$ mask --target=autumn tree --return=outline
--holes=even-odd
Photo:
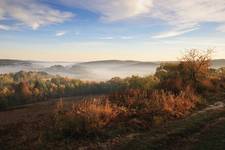
[[[179,62],[175,63],[168,63],[160,65],[161,66],[157,68],[155,76],[156,75],[160,80],[160,88],[173,91],[177,93],[178,92],[185,89],[186,87],[190,86],[197,91],[200,92],[202,87],[202,83],[205,82],[210,82],[208,79],[209,71],[211,63],[211,58],[212,50],[202,51],[196,49],[192,49],[188,51],[186,51],[186,52]]]
[[[24,81],[25,82],[20,82],[17,87],[16,89],[17,97],[15,97],[19,99],[19,101],[25,101],[21,103],[27,103],[30,99],[32,95],[32,93],[29,83]]]
[[[214,50],[201,51],[196,49],[192,49],[186,52],[186,53],[181,60],[181,64],[180,62],[181,68],[181,76],[183,77],[183,81],[187,83],[188,84],[190,84],[196,88],[198,88],[199,84],[204,80],[207,79],[209,73],[209,69],[211,64],[211,55],[213,51]]]

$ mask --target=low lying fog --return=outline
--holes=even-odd
[[[53,62],[33,62],[29,64],[22,65],[20,64],[7,65],[1,66],[0,64],[0,72],[1,74],[6,73],[12,73],[20,71],[42,71],[55,75],[61,75],[59,76],[74,78],[83,80],[102,81],[108,80],[114,77],[119,77],[124,78],[128,76],[136,75],[143,76],[149,75],[154,73],[157,66],[158,65],[150,64],[141,64],[138,62],[126,62],[120,61],[118,62],[106,62],[108,63],[102,62],[97,62],[88,64],[84,63],[75,63]]]

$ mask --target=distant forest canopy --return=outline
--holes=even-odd
[[[201,93],[209,90],[210,91],[220,90],[225,91],[225,67],[217,69],[210,68],[211,61],[207,53],[204,55],[193,50],[188,53],[179,63],[162,63],[156,70],[155,75],[151,75],[143,77],[133,76],[122,79],[118,77],[115,77],[110,80],[102,82],[89,82],[80,80],[57,76],[51,75],[45,72],[28,72],[22,71],[15,73],[0,74],[0,107],[3,108],[40,101],[47,100],[50,98],[66,97],[71,96],[94,95],[92,94],[108,94],[135,89],[146,91],[149,91],[157,89],[169,91],[176,93],[178,93],[186,88],[190,86],[197,92]]]
[[[149,89],[158,83],[158,79],[153,76],[149,76],[142,78],[143,77],[134,76],[123,79],[116,77],[108,81],[104,82],[89,82],[57,76],[53,76],[48,74],[44,72],[27,72],[21,71],[17,73],[3,74],[0,75],[0,107],[4,107],[23,104],[29,103],[46,100],[49,98],[53,98],[73,96],[77,96],[99,94],[106,94],[122,90],[128,88],[138,88]]]

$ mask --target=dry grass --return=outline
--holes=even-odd
[[[160,110],[171,116],[179,118],[184,116],[200,102],[200,98],[197,96],[195,94],[190,88],[188,88],[184,91],[182,91],[177,95],[173,94],[169,92],[162,91],[156,92],[153,95],[153,102],[154,100],[156,104],[155,105],[156,108],[159,107],[158,109],[162,109]]]
[[[34,140],[38,139],[39,143],[35,144],[45,147],[52,146],[57,149],[58,144],[59,145],[59,149],[68,144],[68,141],[72,143],[75,148],[84,145],[90,145],[94,143],[102,142],[134,132],[148,131],[152,129],[153,126],[158,127],[167,121],[168,117],[183,117],[197,104],[199,99],[192,90],[187,88],[186,90],[177,95],[170,92],[162,91],[145,92],[143,91],[132,91],[132,94],[124,93],[123,97],[126,98],[123,106],[122,103],[114,102],[106,97],[90,98],[80,101],[70,101],[65,102],[61,99],[56,105],[52,104],[51,110],[50,110],[46,104],[44,111],[49,111],[46,116],[42,114],[40,115],[46,117],[31,123],[32,127],[27,128],[26,122],[24,122],[22,127],[15,129],[18,133],[17,140],[24,134],[27,138],[25,143],[29,143],[31,135],[29,131],[33,131],[35,128]],[[50,111],[52,111],[55,106],[53,120],[49,119]],[[43,113],[43,106],[35,109],[35,113],[39,111],[39,108]],[[13,131],[14,126],[7,131]],[[5,143],[8,139],[0,142]],[[12,142],[12,141],[8,142],[9,146]],[[35,145],[32,143],[29,147]],[[24,109],[24,113],[28,113]],[[30,118],[34,118],[32,115]],[[31,110],[34,111],[33,107]],[[21,133],[21,128],[23,132]],[[48,123],[45,121],[48,120]]]
[[[195,107],[200,101],[201,99],[200,97],[196,95],[192,88],[188,87],[183,91],[182,90],[179,94],[175,94],[171,92],[162,90],[157,90],[149,92],[143,91],[129,91],[125,93],[123,94],[125,95],[117,94],[113,95],[113,97],[111,97],[111,101],[112,101],[121,106],[123,106],[130,110],[142,113],[163,114],[164,114],[176,117],[181,117],[186,115],[188,111]]]
[[[55,124],[55,128],[57,132],[66,136],[72,136],[78,138],[86,136],[85,137],[95,136],[96,134],[100,134],[101,130],[105,127],[119,114],[120,110],[119,108],[114,105],[113,105],[107,100],[95,99],[91,99],[93,100],[85,100],[80,102],[76,104],[73,104],[72,107],[69,111],[65,111],[64,106],[63,108],[63,103],[61,100],[57,105],[57,107],[54,119]]]
[[[139,94],[138,94],[132,90],[132,94],[126,95],[122,97],[126,99],[121,99],[122,103],[114,102],[110,100],[106,97],[97,99],[84,100],[78,103],[74,103],[70,109],[65,109],[65,107],[62,100],[58,102],[55,112],[54,121],[54,128],[58,134],[64,137],[71,137],[82,138],[87,137],[89,138],[98,136],[105,132],[108,127],[120,128],[132,128],[132,126],[143,128],[149,127],[153,124],[159,124],[167,118],[179,118],[183,117],[189,113],[196,105],[199,101],[199,97],[194,94],[193,90],[186,88],[186,90],[181,92],[177,95],[170,92],[162,91],[155,91],[148,94],[144,92],[139,91]]]

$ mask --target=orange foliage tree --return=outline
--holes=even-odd
[[[206,81],[208,82],[209,69],[211,64],[211,58],[212,50],[202,51],[202,52],[196,49],[192,49],[188,51],[187,51],[185,55],[182,58],[180,62],[176,63],[162,64],[157,70],[155,75],[160,79],[160,82],[161,88],[176,92],[179,92],[190,86],[198,92],[201,92],[203,82],[206,83]]]
[[[204,52],[202,52],[196,49],[192,49],[192,50],[187,51],[183,58],[182,59],[180,64],[182,69],[181,74],[181,76],[185,79],[183,80],[190,83],[187,84],[190,84],[196,88],[198,87],[199,83],[207,78],[209,73],[209,68],[211,64],[211,57],[212,51],[211,49]]]

